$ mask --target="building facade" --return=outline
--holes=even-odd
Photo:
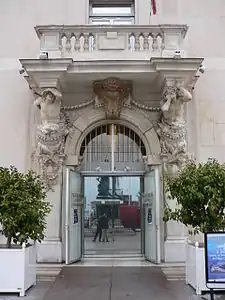
[[[225,58],[223,52],[225,41],[222,33],[224,22],[225,4],[218,0],[206,5],[203,1],[185,0],[156,1],[157,13],[153,14],[150,0],[91,1],[65,0],[34,1],[22,0],[17,2],[10,0],[0,4],[0,34],[2,42],[0,52],[1,116],[0,120],[1,152],[1,166],[15,165],[22,171],[33,168],[44,176],[48,189],[48,199],[52,205],[52,211],[47,220],[46,240],[38,247],[38,262],[73,262],[83,257],[85,245],[84,241],[85,195],[90,188],[88,178],[108,182],[108,192],[104,194],[99,187],[91,202],[112,205],[113,199],[122,204],[127,193],[130,206],[131,192],[119,192],[125,181],[116,187],[115,178],[129,178],[131,186],[135,177],[140,179],[140,185],[137,191],[140,195],[141,223],[140,252],[149,260],[155,262],[181,262],[185,260],[185,244],[187,232],[182,225],[171,222],[164,224],[162,220],[164,206],[167,201],[163,186],[163,175],[164,171],[175,172],[183,164],[189,153],[204,162],[209,157],[214,157],[223,162],[225,157],[224,150],[225,143],[224,132],[225,121],[223,100],[225,72]],[[113,196],[109,198],[109,189]]]

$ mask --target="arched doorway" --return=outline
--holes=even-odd
[[[159,205],[159,192],[157,189],[158,174],[154,168],[147,172],[145,164],[147,152],[145,144],[142,138],[131,128],[122,124],[108,122],[91,128],[80,140],[79,154],[80,162],[79,168],[67,168],[67,214],[68,224],[72,221],[71,227],[74,229],[66,234],[66,240],[70,240],[67,244],[67,263],[77,260],[83,255],[130,255],[144,254],[148,260],[157,261],[156,222],[156,210],[155,206],[158,201]],[[79,242],[73,240],[80,237]],[[83,202],[80,200],[83,196]],[[72,256],[68,255],[72,252]]]
[[[81,166],[81,172],[83,176],[85,204],[84,207],[84,253],[88,255],[124,255],[141,254],[144,250],[144,226],[143,222],[144,216],[142,201],[143,185],[143,176],[145,168],[144,159],[146,156],[146,150],[143,142],[137,134],[131,129],[124,125],[111,123],[98,126],[89,132],[83,140],[80,148]]]
[[[82,171],[87,172],[122,172],[126,171],[137,172],[144,172],[144,159],[146,156],[146,149],[144,144],[140,137],[131,129],[125,125],[117,124],[105,124],[97,127],[90,131],[83,140],[80,149],[80,157],[82,158],[81,165]]]

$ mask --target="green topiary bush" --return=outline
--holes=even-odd
[[[191,233],[197,234],[201,232],[203,233],[223,230],[225,227],[225,164],[220,164],[216,159],[210,159],[205,163],[197,163],[194,161],[189,161],[183,169],[178,172],[177,176],[166,176],[165,181],[166,192],[167,192],[170,200],[178,202],[176,207],[173,211],[168,205],[165,209],[164,221],[174,220],[175,221],[182,222],[184,225],[192,227]]]
[[[2,231],[7,240],[7,245],[10,249],[12,243],[22,245],[23,243],[27,244],[29,239],[41,242],[44,238],[44,231],[46,227],[46,216],[50,213],[51,207],[49,203],[45,200],[46,196],[45,186],[39,175],[32,171],[28,171],[27,173],[20,173],[15,167],[11,166],[7,168],[0,167],[0,222],[2,225]]]

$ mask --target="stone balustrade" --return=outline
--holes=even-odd
[[[38,26],[35,28],[40,41],[40,50],[48,52],[49,58],[71,57],[77,60],[90,59],[112,59],[116,58],[125,59],[145,59],[154,56],[170,57],[174,55],[176,50],[181,51],[182,56],[186,56],[183,47],[183,42],[187,32],[188,28],[186,25],[145,25],[146,26],[135,25],[117,26],[119,25],[107,26],[94,25],[72,26],[50,25],[52,26]]]

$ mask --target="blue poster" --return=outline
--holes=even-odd
[[[205,249],[206,269],[206,282],[209,283],[225,283],[225,232],[218,232],[216,233],[206,233],[205,236]]]
[[[150,208],[148,208],[148,213],[147,218],[148,224],[152,224],[152,209]]]
[[[78,210],[76,209],[74,209],[74,215],[73,216],[74,224],[77,224],[78,222]]]

